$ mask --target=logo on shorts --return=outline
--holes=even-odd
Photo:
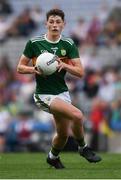
[[[64,56],[66,55],[66,50],[65,49],[61,49],[61,55]]]

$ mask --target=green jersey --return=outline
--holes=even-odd
[[[70,59],[79,58],[79,55],[78,50],[74,43],[72,39],[63,37],[63,36],[58,39],[58,41],[54,42],[49,41],[46,37],[46,35],[41,35],[43,36],[33,38],[27,42],[23,54],[27,57],[31,59],[33,63],[33,65],[35,65],[37,57],[41,54],[46,51],[57,55],[62,61],[67,63],[72,62],[68,60]],[[36,79],[36,92],[34,93],[41,94],[49,94],[56,95],[65,91],[68,91],[68,88],[66,84],[64,79],[66,72],[65,70],[61,70],[61,72],[57,72],[57,71],[51,75],[47,76],[44,77],[37,74],[35,75]]]

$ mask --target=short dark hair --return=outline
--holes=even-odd
[[[64,12],[60,9],[53,9],[49,10],[46,14],[46,20],[50,19],[48,18],[53,15],[53,16],[57,16],[56,15],[61,17],[64,22],[65,16]]]

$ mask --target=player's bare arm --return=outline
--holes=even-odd
[[[29,66],[30,60],[30,59],[23,55],[20,57],[20,58],[17,68],[17,72],[21,73],[22,74],[32,74],[36,73],[40,75],[43,73],[39,71],[38,72],[35,66]]]
[[[74,65],[72,65],[65,63],[58,59],[59,64],[58,67],[58,71],[59,73],[62,69],[66,69],[65,70],[73,75],[74,75],[81,78],[81,76],[82,78],[84,74],[84,70],[81,63],[79,58],[77,58],[69,60],[73,62],[71,63]]]

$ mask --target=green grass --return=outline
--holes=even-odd
[[[61,158],[63,162],[66,167],[66,169],[61,170],[57,170],[53,168],[51,168],[47,165],[45,160],[46,158],[46,154],[40,153],[42,154],[36,153],[17,153],[15,154],[0,154],[0,179],[105,179],[109,178],[110,179],[116,179],[121,178],[121,154],[101,154],[103,159],[104,160],[99,163],[95,164],[89,163],[84,159],[81,157],[79,157],[78,153],[63,153],[61,154]]]

